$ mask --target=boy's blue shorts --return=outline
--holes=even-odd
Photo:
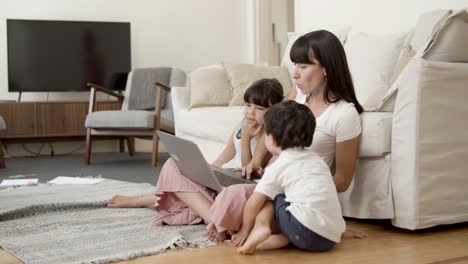
[[[325,238],[314,232],[303,225],[288,211],[285,209],[291,204],[285,201],[285,194],[278,194],[273,201],[275,213],[276,220],[281,231],[288,239],[289,243],[300,249],[308,251],[317,252],[327,251],[333,248],[336,244],[336,243]]]

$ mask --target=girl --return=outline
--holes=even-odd
[[[118,207],[122,208],[141,207],[153,208],[158,211],[159,216],[155,218],[155,224],[159,225],[163,224],[174,225],[197,224],[201,222],[210,223],[209,210],[217,194],[215,191],[200,185],[183,176],[176,166],[172,159],[169,159],[162,168],[156,187],[156,194],[139,197],[133,197],[117,195],[108,202],[108,207]],[[229,168],[240,168],[247,165],[251,160],[253,151],[256,145],[257,138],[263,134],[264,114],[269,107],[283,100],[283,88],[277,79],[262,79],[249,86],[244,95],[244,101],[246,105],[244,114],[245,116],[240,129],[233,132],[227,145],[215,162],[211,166]],[[216,227],[210,224],[210,237],[214,240],[217,236]]]

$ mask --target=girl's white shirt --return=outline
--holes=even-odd
[[[234,131],[233,138],[235,150],[235,156],[229,161],[222,165],[222,168],[242,168],[241,157],[241,139],[236,136],[240,130],[239,128]],[[250,144],[251,148],[251,152],[253,152],[256,146],[257,141],[256,137],[251,140]]]

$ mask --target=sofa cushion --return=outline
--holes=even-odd
[[[133,110],[131,111],[98,111],[87,115],[85,123],[85,128],[102,129],[110,128],[113,129],[149,129],[153,128],[154,124],[154,112],[139,110]]]
[[[452,13],[446,20],[444,20],[441,24],[432,37],[433,41],[424,55],[425,59],[433,61],[452,62],[461,62],[465,63],[468,62],[468,13],[465,9]]]
[[[190,108],[206,106],[227,106],[231,100],[232,96],[232,87],[227,77],[225,69],[220,65],[213,65],[210,66],[199,68],[193,71],[189,74],[187,84],[190,88]]]
[[[233,96],[231,100],[229,105],[242,105],[244,102],[243,98],[246,90],[251,84],[260,79],[265,78],[276,78],[282,85],[285,96],[289,91],[291,87],[291,83],[289,78],[289,74],[286,68],[281,66],[269,66],[250,64],[226,64],[224,65],[227,75],[227,76],[230,81],[233,88]]]
[[[5,130],[6,128],[6,123],[5,123],[3,118],[0,116],[0,130]]]
[[[361,114],[362,129],[361,140],[359,148],[359,157],[378,157],[390,152],[391,152],[391,142],[392,120],[393,113],[389,112],[365,112]]]
[[[365,107],[368,99],[377,92],[387,90],[390,86],[395,67],[400,55],[403,43],[405,39],[406,33],[393,34],[389,35],[373,35],[362,33],[350,33],[344,46],[350,70],[353,80],[358,101]]]
[[[243,106],[230,106],[228,107],[209,107],[186,109],[179,110],[177,114],[178,118],[177,119],[176,125],[178,133],[188,134],[195,137],[208,139],[219,142],[227,143],[229,136],[231,135],[235,128],[240,126],[243,115]]]
[[[411,45],[414,50],[417,51],[427,42],[429,38],[437,27],[439,23],[440,23],[444,20],[450,15],[451,11],[449,10],[434,10],[422,14],[419,16],[414,30],[414,35],[411,41]]]

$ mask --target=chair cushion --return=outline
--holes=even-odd
[[[101,129],[119,129],[123,130],[128,129],[152,129],[154,125],[154,112],[138,110],[133,110],[131,111],[98,111],[87,115],[85,125],[86,128]]]
[[[391,152],[391,142],[392,120],[393,113],[389,112],[365,112],[361,114],[362,130],[361,141],[359,149],[359,157],[378,157]]]
[[[178,111],[178,117],[176,123],[177,133],[181,133],[201,138],[208,139],[219,142],[227,143],[229,136],[231,135],[235,128],[240,126],[243,115],[243,106],[230,106],[228,107],[211,107],[193,108],[189,110],[185,109]]]
[[[0,116],[0,130],[5,130],[6,129],[6,125],[3,118]]]

